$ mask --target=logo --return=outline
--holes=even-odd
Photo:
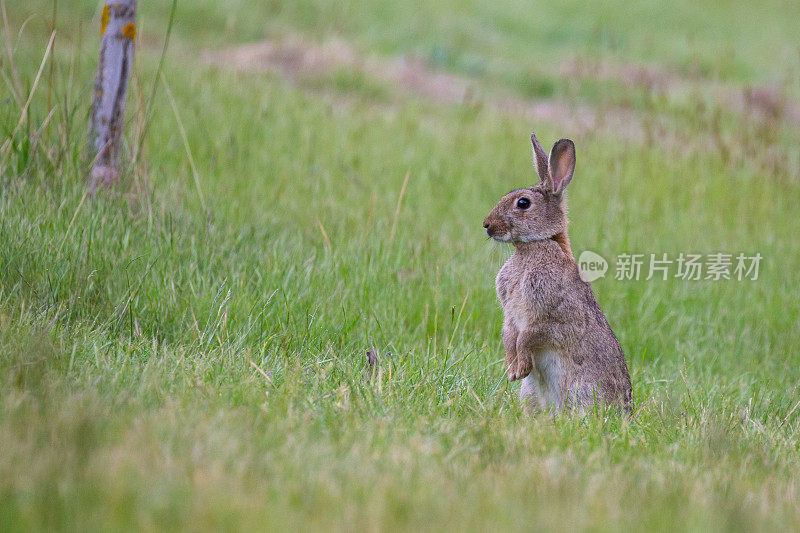
[[[608,262],[601,256],[594,252],[586,250],[581,253],[578,260],[579,270],[581,279],[586,282],[591,282],[603,277],[604,277],[608,269]]]

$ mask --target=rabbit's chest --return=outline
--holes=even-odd
[[[496,281],[497,294],[505,315],[512,320],[519,330],[524,330],[526,325],[529,321],[534,320],[543,312],[548,293],[548,285],[547,280],[534,274],[521,272],[517,269],[511,268],[506,268],[507,264],[499,272]]]
[[[496,291],[505,315],[512,320],[518,329],[524,329],[525,318],[524,291],[521,279],[515,275],[514,269],[509,267],[507,262],[497,275],[496,282]]]

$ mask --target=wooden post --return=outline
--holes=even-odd
[[[106,0],[101,16],[101,39],[99,57],[89,127],[89,151],[92,161],[90,189],[93,193],[99,184],[109,186],[118,179],[126,99],[131,68],[133,64],[136,29],[135,21],[137,0]]]

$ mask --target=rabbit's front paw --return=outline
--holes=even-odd
[[[527,377],[533,369],[532,362],[527,358],[522,358],[518,357],[516,361],[509,365],[507,372],[510,381],[515,381]]]
[[[507,375],[509,380],[512,381],[519,379],[516,372],[516,364],[512,364],[508,366],[507,371]]]
[[[526,377],[531,373],[533,369],[533,365],[530,358],[522,357],[518,357],[513,369],[510,369],[509,375],[511,381],[522,379]]]

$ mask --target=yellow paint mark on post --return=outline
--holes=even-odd
[[[101,37],[105,33],[108,23],[110,19],[110,14],[109,7],[107,4],[103,6],[101,17]]]
[[[135,40],[136,32],[136,28],[135,23],[132,22],[127,24],[122,27],[121,31],[123,35],[131,40]]]

